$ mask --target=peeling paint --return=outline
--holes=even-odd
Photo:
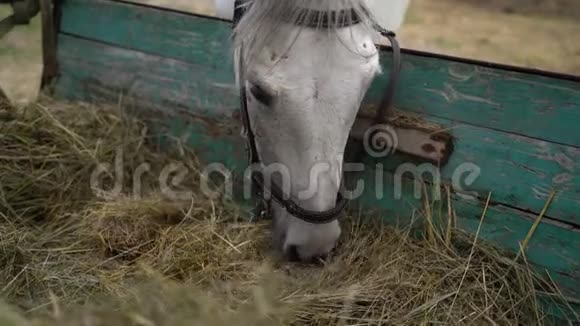
[[[580,156],[580,148],[576,147],[568,147],[566,150],[571,157],[576,158],[578,156]]]
[[[545,173],[540,172],[524,164],[519,163],[512,161],[509,162],[509,163],[533,174],[538,176],[542,176],[545,177]]]
[[[480,103],[483,103],[497,107],[501,107],[500,104],[488,99],[481,97],[464,94],[455,89],[454,86],[448,83],[444,83],[445,90],[431,89],[425,89],[428,91],[439,95],[445,99],[448,103],[452,103],[459,100],[463,100]]]
[[[540,82],[533,81],[526,79],[512,77],[510,78],[506,78],[506,80],[518,82],[518,83],[531,85],[538,86],[545,88],[550,88],[556,90],[560,90],[569,92],[576,93],[580,92],[580,89],[569,88],[560,86],[553,85],[548,83]]]
[[[473,77],[477,72],[476,70],[471,67],[461,64],[450,64],[448,70],[449,75],[450,75],[455,78],[459,80],[457,81],[463,82],[467,81]]]
[[[532,190],[534,194],[536,199],[541,200],[545,200],[549,196],[551,191],[545,187],[541,186],[532,186]]]
[[[513,134],[509,134],[508,137],[515,141],[528,144],[534,149],[535,149],[537,153],[544,154],[545,154],[549,153],[550,149],[550,143],[546,141],[542,140],[539,140],[519,135]]]
[[[563,153],[557,153],[554,157],[554,161],[555,161],[561,166],[567,170],[571,172],[575,172],[575,162],[570,158]]]
[[[574,178],[572,174],[566,173],[562,173],[553,177],[552,180],[555,184],[561,184],[570,183],[573,179]]]

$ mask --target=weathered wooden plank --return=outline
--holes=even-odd
[[[238,94],[229,76],[216,74],[213,68],[191,64],[107,45],[60,34],[58,38],[59,45],[58,52],[58,57],[61,73],[80,81],[80,85],[75,85],[74,89],[57,85],[56,92],[68,92],[79,91],[91,93],[91,88],[109,89],[130,96],[150,98],[160,104],[164,104],[169,109],[194,110],[210,115],[234,112],[239,107]]]
[[[60,25],[60,32],[96,40],[126,48],[134,49],[144,52],[195,64],[206,69],[211,68],[219,79],[233,79],[232,61],[230,53],[231,23],[206,17],[170,11],[160,8],[156,9],[135,4],[104,0],[65,0],[60,7],[63,13]]]
[[[403,66],[395,103],[402,109],[470,124],[573,146],[580,147],[580,134],[576,129],[575,121],[580,121],[580,79],[573,81],[520,72],[422,55],[408,51],[402,55]],[[226,21],[178,13],[106,0],[66,0],[62,6],[64,13],[60,28],[63,32],[188,62],[214,68],[225,78],[231,77],[232,70],[230,48],[231,23]],[[376,79],[367,96],[370,102],[377,103],[385,87],[390,69],[391,55],[385,51],[381,56],[385,74]]]
[[[460,172],[470,165],[479,168],[479,176],[467,186],[463,180],[460,186],[467,190],[464,194],[484,198],[489,191],[494,191],[494,199],[499,203],[534,212],[540,212],[552,186],[558,191],[547,215],[569,223],[580,225],[580,216],[577,212],[580,204],[580,152],[574,148],[458,123],[443,119],[424,117],[428,121],[448,129],[456,137],[454,153],[449,162],[441,171],[442,180],[452,181],[455,175],[465,178]],[[234,86],[212,74],[211,70],[186,63],[102,44],[61,34],[59,38],[59,60],[63,76],[77,80],[69,83],[63,78],[57,85],[57,93],[65,94],[69,97],[82,93],[83,99],[88,97],[116,99],[119,92],[155,103],[159,109],[169,112],[186,112],[192,115],[218,116],[222,114],[229,116],[236,113],[239,107],[238,94]],[[379,161],[387,171],[395,171],[410,162],[403,156],[390,156]]]
[[[194,148],[220,159],[227,157],[237,150],[245,155],[243,146],[232,147],[231,142],[220,142],[219,138],[214,139],[213,136],[232,135],[239,138],[239,128],[232,129],[228,124],[237,113],[239,108],[238,93],[233,84],[221,80],[208,69],[191,64],[92,41],[61,34],[58,38],[58,59],[61,70],[60,75],[54,86],[53,95],[58,98],[95,102],[119,103],[133,107],[139,113],[149,114],[146,111],[156,111],[165,118],[157,123],[163,124],[176,135],[183,137]],[[242,154],[232,156],[228,163],[230,167],[237,162],[241,164],[245,162],[236,159]],[[223,124],[215,121],[223,119]],[[206,127],[202,130],[194,129]]]
[[[549,196],[552,187],[557,191],[546,215],[565,222],[580,226],[580,215],[578,211],[580,204],[580,150],[574,147],[556,144],[531,138],[460,123],[440,118],[405,115],[406,120],[417,120],[431,123],[452,134],[455,138],[453,152],[447,164],[439,170],[433,164],[415,162],[414,158],[400,155],[392,155],[374,160],[370,154],[366,160],[372,159],[375,164],[381,164],[385,170],[394,172],[409,169],[419,170],[422,166],[426,172],[423,177],[431,180],[438,170],[442,180],[451,182],[456,178],[460,178],[455,190],[467,196],[473,196],[483,200],[491,190],[496,202],[532,212],[540,212]],[[472,171],[475,178],[466,184],[466,178]],[[400,142],[393,135],[389,135],[392,142]],[[363,138],[361,142],[369,142]]]
[[[55,36],[56,36],[55,24],[53,14],[54,12],[52,0],[40,0],[41,19],[42,27],[42,40],[43,66],[42,85],[46,84],[51,79],[58,75],[58,67],[56,55],[57,48]]]
[[[402,55],[402,70],[396,94],[395,105],[402,110],[421,113],[473,125],[531,137],[576,147],[580,147],[580,136],[576,121],[580,121],[580,75],[575,81],[549,77],[536,74],[513,71],[416,54],[406,53]],[[378,103],[388,82],[391,66],[392,54],[385,51],[381,55],[381,61],[385,74],[376,78],[366,100],[371,103]]]

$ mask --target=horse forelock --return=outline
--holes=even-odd
[[[239,49],[243,45],[242,54],[247,65],[254,58],[275,38],[280,38],[279,29],[288,24],[297,24],[297,31],[305,27],[298,24],[305,20],[314,20],[320,23],[316,26],[311,28],[332,32],[342,28],[342,22],[351,22],[358,18],[360,24],[372,31],[374,18],[367,5],[367,0],[246,0],[243,5],[246,9],[245,13],[234,30],[233,39],[234,48]],[[322,24],[325,15],[329,18],[338,11],[343,11],[343,21],[327,20],[331,24]]]

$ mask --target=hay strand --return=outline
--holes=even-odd
[[[463,285],[465,278],[470,267],[471,261],[472,260],[474,251],[476,247],[476,243],[487,212],[491,198],[491,191],[488,195],[484,209],[481,217],[478,226],[468,259],[466,264],[464,273],[459,284],[459,287],[455,295],[451,305],[450,312],[455,303],[460,290]]]
[[[552,189],[548,198],[542,210],[534,222],[532,226],[528,232],[520,248],[518,255],[519,256],[524,253],[527,247],[530,240],[533,236],[534,233],[545,214],[551,203],[555,195],[555,189]]]

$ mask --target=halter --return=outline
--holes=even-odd
[[[335,221],[347,205],[348,201],[339,190],[335,207],[325,211],[313,211],[302,208],[291,199],[286,199],[282,190],[273,182],[269,189],[265,185],[262,175],[253,171],[251,176],[252,182],[252,190],[263,199],[261,203],[257,208],[259,216],[269,212],[271,207],[270,202],[265,199],[263,189],[291,215],[305,222],[312,224],[326,224]],[[400,70],[400,49],[394,32],[385,29],[374,21],[373,26],[380,34],[388,39],[393,50],[393,68],[388,87],[374,120],[375,124],[383,123],[385,114],[391,109],[396,84]],[[321,12],[314,12],[309,19],[303,19],[296,22],[297,25],[314,28],[329,26],[334,23],[340,27],[347,27],[359,24],[361,20],[353,9],[349,12],[344,10],[338,11],[333,11],[328,15]],[[247,141],[248,159],[250,166],[262,164],[261,163],[255,140],[255,135],[252,130],[247,106],[246,90],[242,83],[244,82],[243,51],[240,51],[240,60],[239,58],[241,113],[242,121]],[[245,11],[242,5],[243,0],[236,0],[233,21],[235,28],[242,17]],[[362,155],[362,151],[358,151],[357,156]]]

